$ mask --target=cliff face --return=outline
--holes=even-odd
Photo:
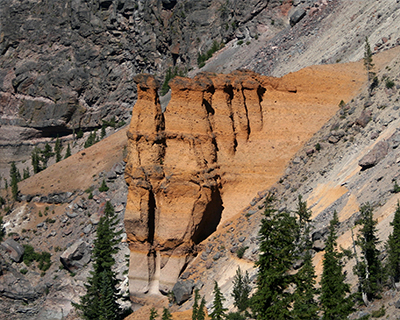
[[[197,66],[198,53],[205,54],[212,46],[214,41],[218,46],[233,39],[251,39],[262,33],[274,34],[284,27],[283,23],[272,29],[266,27],[272,18],[282,17],[279,10],[280,2],[276,0],[264,1],[201,1],[115,0],[111,1],[95,0],[54,1],[30,0],[11,1],[0,0],[0,148],[3,156],[0,160],[0,175],[8,174],[11,160],[21,165],[29,159],[33,147],[41,140],[69,135],[80,129],[87,131],[100,128],[103,120],[108,121],[114,117],[119,121],[129,121],[129,113],[136,98],[136,89],[131,79],[138,73],[147,72],[159,75],[159,80],[163,78],[168,67],[174,66],[183,71]]]
[[[138,100],[134,108],[128,135],[128,152],[125,176],[129,189],[125,218],[125,225],[131,250],[130,293],[137,296],[148,293],[168,292],[196,252],[196,245],[213,233],[221,222],[232,217],[261,190],[275,182],[283,172],[286,163],[301,146],[337,109],[339,97],[333,96],[332,79],[347,80],[349,89],[343,90],[343,99],[359,86],[360,79],[349,76],[353,70],[349,65],[349,74],[339,74],[332,70],[323,75],[311,69],[279,79],[262,76],[250,71],[238,71],[225,75],[202,73],[192,79],[177,77],[170,82],[172,93],[171,100],[163,114],[157,94],[158,84],[151,75],[141,75],[134,78],[138,88]],[[312,82],[320,81],[319,92],[315,92]],[[303,77],[307,77],[311,83],[304,84]],[[310,116],[314,121],[307,121]]]

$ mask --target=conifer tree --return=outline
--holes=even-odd
[[[376,76],[376,73],[373,71],[374,67],[372,56],[372,53],[369,42],[368,37],[366,37],[365,40],[364,61],[364,66],[367,72],[369,87],[369,93],[371,94],[372,90],[378,85],[378,80]]]
[[[206,302],[204,298],[205,297],[202,297],[199,308],[198,307],[197,315],[197,319],[195,320],[205,320],[205,306]]]
[[[46,144],[43,151],[41,151],[42,155],[41,160],[43,164],[43,169],[46,169],[47,167],[48,160],[53,156],[54,156],[54,154],[52,150],[52,148],[47,142]]]
[[[303,265],[297,273],[296,276],[296,286],[294,298],[293,312],[293,318],[299,320],[301,319],[308,320],[320,319],[317,315],[319,308],[315,298],[318,292],[315,287],[316,279],[315,269],[313,265],[311,251],[312,247],[311,234],[311,212],[307,207],[307,203],[302,200],[302,196],[299,194],[297,209],[296,213],[298,217],[298,244],[299,258],[303,257]]]
[[[257,289],[252,298],[251,306],[253,313],[257,320],[265,320],[269,319],[282,320],[290,318],[290,311],[293,300],[293,293],[286,289],[295,282],[295,276],[289,273],[290,270],[296,257],[295,246],[298,225],[296,219],[288,213],[284,211],[278,213],[273,207],[273,196],[268,196],[265,202],[265,208],[264,217],[261,222],[261,227],[259,231],[260,246],[259,249],[260,253],[259,258],[255,265],[258,267]]]
[[[106,192],[110,189],[109,188],[106,183],[104,179],[103,178],[102,184],[99,188],[99,191],[102,192]]]
[[[243,274],[240,268],[240,267],[236,270],[236,274],[233,280],[233,290],[232,294],[231,294],[234,299],[234,304],[236,308],[237,306],[238,311],[241,312],[245,311],[249,306],[249,295],[251,291],[249,275],[247,271]]]
[[[24,180],[30,177],[30,175],[29,168],[24,168],[23,171],[23,178]]]
[[[213,310],[210,315],[212,320],[223,320],[226,316],[225,312],[227,309],[223,307],[223,302],[225,299],[218,286],[218,282],[214,281],[214,289],[213,293],[214,295],[213,306],[212,308]]]
[[[194,301],[192,309],[192,320],[197,320],[197,318],[199,307],[199,300],[200,298],[199,289],[195,289]]]
[[[372,53],[369,42],[368,37],[366,37],[365,40],[364,59],[364,66],[367,71],[368,79],[369,83],[372,80],[375,75],[376,74],[372,71],[374,67],[372,56]]]
[[[62,151],[62,147],[61,142],[58,136],[57,136],[55,144],[54,150],[56,157],[56,162],[58,162],[62,160],[61,151]]]
[[[158,313],[154,307],[150,309],[150,315],[149,320],[154,320],[158,317]]]
[[[0,242],[2,242],[4,238],[5,234],[3,222],[3,218],[4,217],[0,216]]]
[[[79,304],[73,304],[79,311],[83,319],[90,320],[98,319],[117,320],[122,319],[123,312],[116,300],[121,297],[116,287],[120,281],[116,277],[116,275],[112,268],[115,263],[113,255],[119,251],[117,245],[120,241],[120,237],[121,231],[116,231],[116,227],[118,219],[110,202],[106,202],[104,216],[100,218],[96,233],[96,238],[94,241],[94,248],[92,254],[93,266],[93,270],[87,280],[87,284],[85,284],[87,291],[85,295],[81,297]]]
[[[11,164],[10,175],[11,183],[12,197],[15,202],[17,200],[18,190],[18,183],[21,179],[21,176],[16,166],[14,160]]]
[[[400,203],[398,202],[397,206],[391,226],[393,226],[393,231],[389,236],[386,245],[388,255],[386,267],[388,275],[393,285],[400,280]]]
[[[315,299],[315,297],[318,292],[316,288],[315,289],[316,279],[315,281],[316,276],[314,267],[312,263],[312,256],[310,250],[305,251],[304,263],[301,269],[297,272],[296,277],[296,286],[294,298],[293,312],[293,319],[300,320],[315,320],[319,319],[318,312],[319,308],[318,304]]]
[[[382,289],[383,275],[383,271],[381,262],[379,259],[379,252],[377,248],[379,241],[376,234],[378,229],[376,227],[377,221],[373,219],[373,207],[368,203],[360,207],[360,219],[357,224],[361,225],[357,239],[356,244],[360,247],[362,256],[361,255],[361,260],[355,267],[354,271],[358,275],[360,280],[359,287],[360,292],[364,293],[369,301],[374,298],[379,297],[379,293]]]
[[[68,142],[66,153],[64,157],[64,159],[66,159],[71,156],[71,152],[70,145]]]
[[[342,255],[336,250],[337,244],[336,226],[339,223],[337,214],[335,210],[333,218],[330,222],[328,238],[327,239],[323,263],[323,270],[321,280],[321,293],[320,298],[321,308],[323,312],[322,320],[339,320],[346,319],[348,315],[352,312],[353,303],[350,296],[348,295],[350,292],[350,288],[349,284],[345,283],[345,276],[343,273],[341,261]]]
[[[43,170],[42,169],[40,165],[40,161],[41,157],[40,157],[39,153],[41,153],[41,150],[37,147],[36,146],[32,152],[31,157],[31,161],[33,168],[34,175],[35,174],[39,172]]]
[[[100,137],[100,139],[103,139],[106,135],[106,125],[103,123],[101,130]]]
[[[164,307],[162,316],[162,320],[173,320],[172,316],[168,309]]]

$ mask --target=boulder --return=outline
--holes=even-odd
[[[194,281],[190,279],[191,280],[187,280],[181,281],[183,280],[178,281],[174,286],[172,290],[173,293],[176,301],[178,305],[180,305],[191,297],[193,291],[194,285]]]
[[[361,159],[358,164],[361,166],[361,170],[365,170],[374,166],[386,156],[388,152],[389,146],[388,142],[386,141],[380,141],[374,146],[372,150]]]
[[[11,259],[16,262],[21,262],[24,252],[24,248],[18,243],[12,239],[9,238],[2,242],[1,245],[8,254]]]
[[[299,8],[291,15],[290,20],[290,24],[292,27],[296,24],[302,19],[305,17],[306,13],[306,12],[303,8]]]
[[[357,118],[355,123],[358,125],[359,125],[364,128],[368,123],[371,119],[372,114],[371,111],[363,110],[360,116]]]
[[[313,244],[312,248],[317,252],[323,251],[325,248],[325,242],[321,240],[316,240]]]
[[[60,257],[60,261],[67,270],[71,272],[75,272],[83,267],[90,261],[91,257],[91,253],[88,244],[82,240],[78,240],[65,251],[64,251]]]

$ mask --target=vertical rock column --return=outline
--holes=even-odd
[[[131,252],[129,276],[130,282],[130,291],[137,294],[145,293],[150,291],[158,293],[158,279],[159,259],[154,249],[154,242],[156,218],[158,213],[154,194],[154,190],[163,178],[163,170],[161,165],[165,148],[163,132],[164,126],[164,121],[157,92],[159,85],[152,75],[139,75],[134,78],[138,89],[138,99],[132,113],[132,118],[128,132],[128,145],[127,164],[125,174],[125,178],[129,187],[126,211],[124,220]]]
[[[128,133],[129,144],[125,177],[129,188],[125,219],[125,225],[131,252],[129,277],[131,294],[139,297],[145,294],[157,294],[170,291],[192,256],[196,245],[215,231],[220,220],[223,207],[219,189],[219,176],[216,169],[217,152],[208,115],[211,111],[210,100],[213,90],[212,82],[206,77],[199,77],[193,80],[189,79],[177,78],[170,82],[172,90],[172,98],[165,114],[165,123],[161,110],[157,94],[158,85],[152,76],[142,75],[134,78],[138,86],[138,100],[133,110],[131,123]]]

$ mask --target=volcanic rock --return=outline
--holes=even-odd
[[[60,256],[60,260],[64,267],[71,272],[75,272],[85,266],[90,260],[90,250],[87,244],[81,240],[79,240],[72,245]]]
[[[9,238],[2,242],[1,245],[5,250],[13,261],[17,262],[21,262],[23,254],[24,254],[24,248],[17,242],[12,239]]]

